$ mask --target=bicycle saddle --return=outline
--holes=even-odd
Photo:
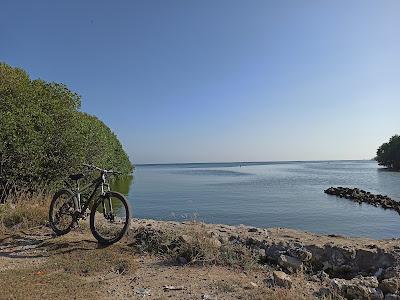
[[[76,181],[82,178],[84,178],[84,174],[80,173],[78,174],[69,175],[69,177],[71,180],[75,180]]]

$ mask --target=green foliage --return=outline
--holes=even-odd
[[[92,163],[105,168],[112,168],[128,174],[132,171],[132,165],[116,136],[105,124],[95,117],[79,111],[81,97],[68,89],[65,85],[46,82],[42,80],[31,80],[25,71],[0,62],[0,184],[15,184],[19,186],[35,186],[39,183],[53,185],[63,180],[68,174],[79,171],[83,163]]]
[[[390,138],[389,142],[383,144],[379,147],[377,151],[377,155],[375,159],[378,161],[379,165],[382,165],[394,170],[400,170],[400,137],[399,135],[395,135]]]

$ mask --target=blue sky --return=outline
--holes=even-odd
[[[0,13],[0,60],[28,71],[32,77],[64,83],[82,96],[82,110],[99,117],[117,134],[134,163],[177,162],[304,160],[335,159],[363,159],[373,157],[378,146],[392,135],[400,132],[400,1],[227,1],[172,1],[40,1],[15,1],[2,1]]]

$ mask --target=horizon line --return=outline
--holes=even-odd
[[[264,161],[230,161],[208,162],[178,162],[150,163],[142,163],[134,164],[134,166],[141,166],[162,165],[179,165],[200,164],[235,164],[233,163],[242,164],[259,164],[268,163],[301,162],[324,162],[345,161],[376,161],[374,160],[376,159],[373,158],[369,159],[339,159],[317,160],[286,160]]]

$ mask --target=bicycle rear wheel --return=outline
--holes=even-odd
[[[76,211],[75,197],[74,193],[68,189],[60,189],[54,196],[50,205],[49,214],[49,223],[54,232],[58,235],[64,235],[70,231],[75,220],[74,215],[75,209]]]
[[[127,202],[125,198],[122,194],[115,192],[107,192],[106,195],[101,195],[95,202],[91,210],[90,219],[90,226],[92,233],[99,243],[105,245],[113,244],[122,238],[128,230],[130,221],[130,210]]]

